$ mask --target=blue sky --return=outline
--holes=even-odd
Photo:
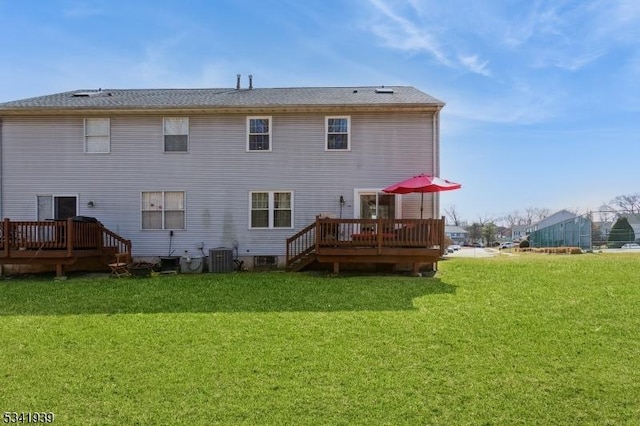
[[[633,0],[513,0],[509,1],[437,0],[302,0],[183,0],[140,0],[32,1],[0,0],[0,102],[83,88],[235,87],[236,73],[253,74],[255,87],[383,85],[411,85],[446,102],[441,125],[441,176],[464,184],[461,190],[441,194],[442,207],[454,206],[463,219],[498,217],[530,207],[551,209],[594,209],[618,195],[640,193],[640,2]]]

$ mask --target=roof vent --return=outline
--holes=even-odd
[[[91,97],[99,95],[103,93],[102,89],[100,89],[96,91],[82,91],[76,92],[71,95],[74,97]]]
[[[379,88],[374,89],[376,93],[389,94],[393,94],[394,92],[395,91],[391,88],[386,88],[383,86]]]

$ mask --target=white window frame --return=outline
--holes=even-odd
[[[187,197],[186,191],[180,190],[149,190],[140,192],[140,229],[144,231],[153,231],[176,230],[187,230],[187,201],[186,197]],[[165,194],[170,192],[183,193],[183,210],[168,210],[164,208],[165,204]],[[159,209],[153,210],[150,209],[144,210],[144,193],[162,193],[162,204]],[[160,228],[145,228],[144,225],[143,215],[145,211],[155,212],[160,211],[162,219]],[[183,211],[183,228],[169,228],[166,224],[166,211]]]
[[[36,216],[36,220],[40,221],[43,220],[54,220],[56,215],[56,210],[55,206],[56,202],[56,198],[76,198],[76,215],[80,214],[80,206],[79,202],[80,198],[79,194],[65,193],[37,193],[36,196],[35,206]],[[48,212],[44,212],[40,211],[39,200],[40,197],[47,197],[51,198],[51,210]],[[41,217],[41,213],[47,216],[48,217]]]
[[[360,219],[361,206],[360,199],[360,195],[371,195],[376,194],[376,208],[378,204],[378,195],[395,195],[395,214],[396,218],[403,218],[402,213],[402,194],[392,194],[386,193],[380,188],[355,188],[354,191],[354,201],[353,205],[354,211],[354,218]]]
[[[110,131],[111,125],[110,118],[106,117],[93,117],[89,118],[84,118],[84,154],[109,154],[111,147],[111,140]],[[89,135],[88,130],[89,126],[87,124],[89,120],[105,120],[107,123],[107,134],[99,134]],[[105,136],[108,140],[108,145],[106,151],[95,151],[89,150],[89,141],[93,138],[104,138]]]
[[[294,191],[290,190],[256,190],[249,192],[248,215],[248,226],[250,230],[279,229],[294,229]],[[275,210],[275,193],[286,193],[290,194],[290,206],[291,224],[287,227],[278,227],[274,226]],[[268,227],[252,227],[253,198],[253,194],[257,194],[260,193],[264,193],[268,194]]]
[[[273,148],[273,121],[272,116],[247,116],[246,121],[246,152],[271,152]],[[258,119],[262,120],[267,119],[268,121],[268,131],[266,134],[269,138],[269,148],[265,150],[266,149],[250,149],[250,138],[252,134],[250,131],[251,129],[251,120],[255,120]],[[263,135],[266,133],[253,133],[259,135]]]
[[[351,131],[351,116],[325,116],[325,151],[330,152],[342,152],[351,151],[351,138],[352,140]],[[336,132],[329,132],[329,119],[347,119],[347,133],[346,131],[347,139],[347,148],[329,148],[329,134],[343,134]]]
[[[163,130],[163,152],[170,154],[181,154],[188,153],[190,149],[190,122],[189,117],[163,117],[163,124],[162,122]],[[167,151],[166,146],[166,136],[171,136],[174,134],[167,134],[166,129],[166,121],[169,120],[176,120],[174,119],[186,120],[187,133],[186,133],[187,140],[186,149],[178,151]],[[175,134],[178,136],[185,135],[185,134]]]

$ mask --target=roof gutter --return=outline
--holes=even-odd
[[[100,108],[96,107],[76,108],[49,107],[45,108],[14,108],[0,109],[0,113],[6,116],[31,116],[54,115],[74,115],[79,116],[112,114],[135,115],[182,114],[210,114],[214,113],[229,114],[279,113],[300,112],[316,113],[367,112],[383,112],[392,111],[415,112],[437,112],[443,106],[424,104],[396,104],[374,105],[267,105],[245,106],[199,106],[185,107],[181,106],[169,107],[144,107]]]

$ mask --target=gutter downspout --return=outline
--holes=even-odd
[[[443,107],[439,106],[433,115],[432,132],[433,130],[433,151],[432,166],[433,174],[438,177],[440,176],[440,170],[439,153],[440,149],[439,128],[439,119],[440,111]],[[433,193],[432,204],[433,218],[440,219],[440,207],[439,198],[440,196],[438,192]]]
[[[3,122],[0,117],[0,218],[4,218],[3,211],[3,159],[2,155],[3,141]],[[4,265],[0,265],[0,276],[4,276],[5,269]],[[4,244],[9,243],[5,235],[5,240]]]
[[[4,218],[3,211],[3,154],[2,156],[3,150],[3,122],[0,117],[0,218]]]

